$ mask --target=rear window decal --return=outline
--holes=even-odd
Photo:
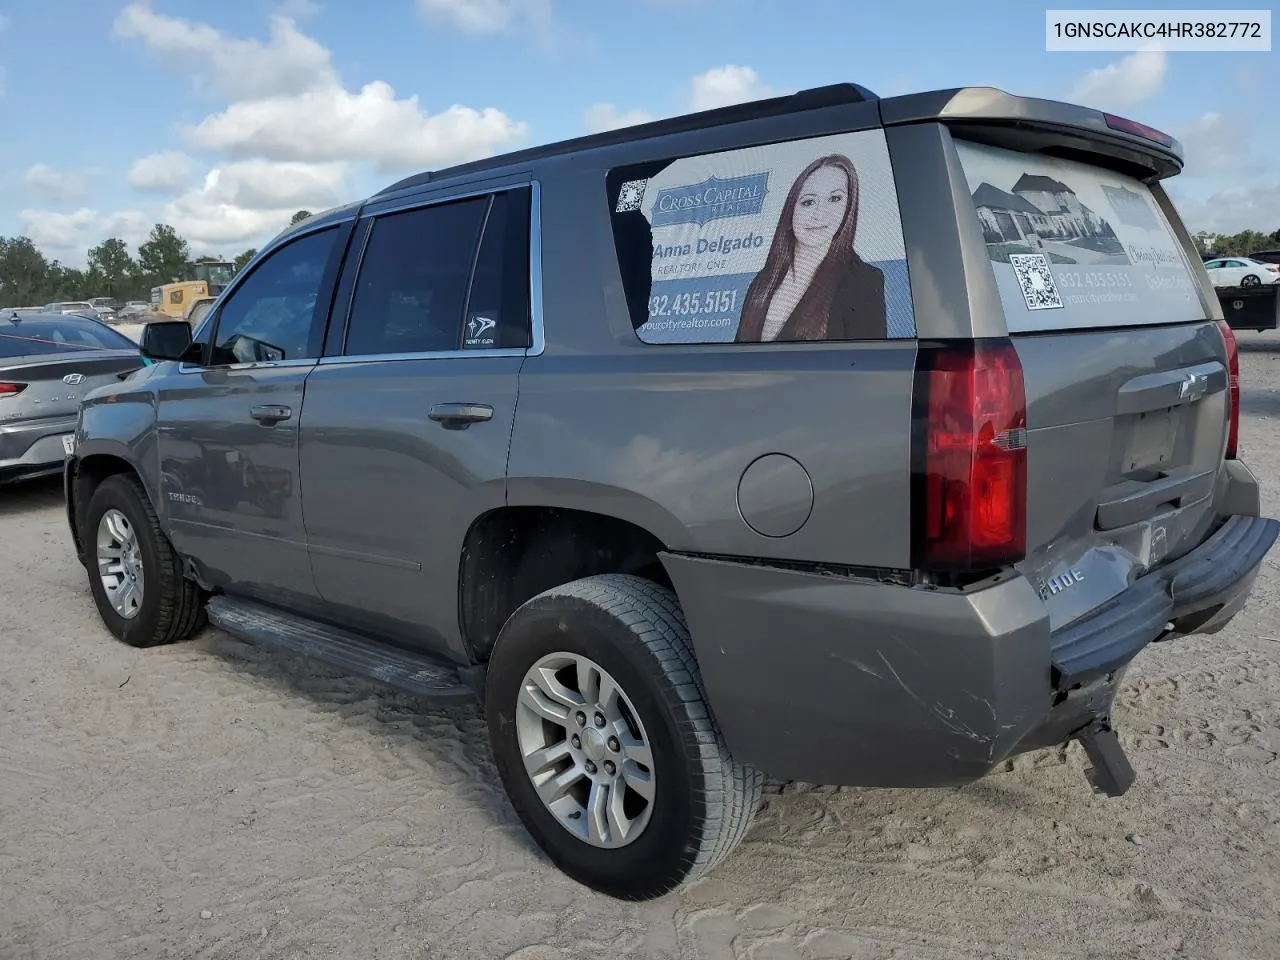
[[[1132,177],[1080,162],[958,141],[956,145],[1011,332],[1180,322],[1204,318],[1204,311],[1187,260],[1148,187]]]
[[[1048,259],[1042,254],[1010,254],[1010,262],[1022,292],[1027,308],[1031,310],[1054,309],[1062,309],[1063,303],[1055,284]]]
[[[608,179],[615,243],[633,324],[640,339],[648,343],[749,343],[818,340],[873,340],[914,337],[915,325],[897,196],[883,130],[873,130],[775,144],[646,164],[611,171]]]

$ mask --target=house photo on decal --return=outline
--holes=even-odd
[[[1070,186],[1049,176],[1023,172],[1007,191],[985,180],[972,194],[974,203],[992,259],[1007,261],[1009,254],[1043,252],[1053,263],[1128,264],[1129,260],[1108,221],[1082,202]]]

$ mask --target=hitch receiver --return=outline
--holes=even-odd
[[[1091,766],[1087,771],[1087,776],[1095,791],[1111,797],[1118,797],[1126,793],[1136,779],[1136,775],[1115,733],[1108,721],[1100,720],[1087,727],[1077,735]]]

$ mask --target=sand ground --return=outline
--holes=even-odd
[[[749,839],[719,871],[682,893],[645,905],[620,904],[579,887],[554,870],[527,838],[499,788],[478,710],[428,710],[411,698],[209,630],[187,644],[141,652],[113,642],[98,622],[82,571],[71,555],[56,483],[0,491],[0,539],[7,571],[0,584],[0,959],[135,958],[594,958],[598,957],[781,958],[1248,958],[1280,958],[1280,555],[1269,556],[1251,604],[1224,633],[1148,648],[1128,675],[1115,717],[1140,778],[1124,799],[1095,798],[1086,787],[1080,748],[1031,755],[965,789],[914,792],[842,790],[773,783]],[[1280,338],[1243,334],[1244,456],[1263,480],[1266,510],[1280,510]]]

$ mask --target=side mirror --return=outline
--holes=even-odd
[[[181,320],[151,321],[145,326],[140,339],[140,347],[144,356],[157,360],[178,360],[185,354],[192,342],[192,329],[186,321]]]

